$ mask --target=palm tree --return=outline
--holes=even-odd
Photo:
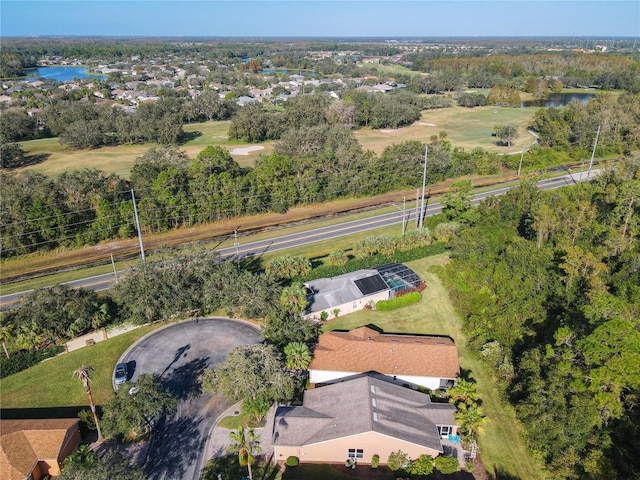
[[[485,422],[486,418],[481,407],[474,403],[469,406],[463,403],[459,405],[459,411],[454,416],[456,422],[459,422],[461,429],[469,438],[474,439],[477,433]]]
[[[73,377],[77,377],[83,383],[85,391],[87,394],[94,419],[98,435],[98,442],[101,442],[103,439],[98,419],[96,412],[95,404],[92,395],[91,388],[89,382],[91,381],[90,376],[90,372],[95,369],[92,367],[83,365],[78,369],[73,372]]]
[[[312,356],[308,346],[304,343],[300,342],[291,342],[283,349],[286,357],[286,367],[292,370],[306,370],[312,360]]]
[[[460,379],[455,386],[448,390],[449,399],[450,403],[470,405],[480,398],[476,390],[476,384],[470,381]]]
[[[0,341],[2,345],[4,352],[7,358],[9,358],[9,354],[6,346],[6,342],[12,338],[14,327],[12,323],[7,323],[0,326]]]
[[[253,480],[251,466],[255,460],[253,454],[262,452],[258,442],[259,438],[255,434],[253,429],[249,429],[246,433],[244,427],[240,427],[236,432],[230,432],[230,438],[235,442],[230,446],[228,447],[227,451],[231,453],[238,453],[239,461],[240,466],[248,466],[248,471],[249,479]]]

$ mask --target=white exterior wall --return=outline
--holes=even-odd
[[[408,384],[414,388],[419,386],[424,387],[430,390],[438,390],[440,387],[440,378],[436,377],[418,376],[400,375],[396,376],[379,374],[379,376],[389,379],[393,379],[395,383],[399,385]],[[309,370],[309,379],[311,383],[336,383],[339,379],[349,377],[356,375],[360,375],[367,372],[328,371],[322,370]]]
[[[336,308],[340,310],[338,316],[342,316],[357,311],[362,310],[370,301],[375,306],[376,303],[381,300],[389,300],[390,290],[386,290],[365,297],[324,310],[328,315],[327,319],[333,319],[334,317],[333,312]],[[321,321],[322,310],[317,312],[313,312],[302,317],[306,320]]]

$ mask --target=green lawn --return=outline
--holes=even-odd
[[[135,341],[161,325],[160,324],[143,327],[94,345],[52,358],[28,369],[0,380],[0,408],[28,408],[61,407],[88,405],[87,397],[81,382],[72,376],[73,372],[82,365],[93,366],[91,386],[94,399],[97,405],[103,404],[113,397],[112,374],[120,355]]]
[[[533,143],[534,138],[526,129],[537,108],[504,108],[491,106],[470,108],[456,107],[423,111],[420,120],[409,126],[397,129],[383,129],[379,130],[361,129],[355,131],[355,136],[365,150],[369,149],[380,155],[385,147],[395,143],[399,143],[410,140],[416,140],[427,143],[432,135],[437,135],[442,131],[446,132],[449,140],[454,147],[462,147],[469,151],[477,147],[490,151],[500,153],[509,153],[520,151],[523,145],[528,146]],[[514,124],[518,126],[519,137],[511,147],[497,146],[496,138],[492,136],[494,126],[499,124]]]
[[[372,323],[387,332],[449,335],[458,345],[461,368],[470,371],[470,375],[477,381],[478,389],[483,401],[483,408],[488,419],[480,435],[479,447],[483,463],[491,475],[498,473],[524,480],[544,478],[542,464],[529,454],[520,435],[521,427],[515,416],[512,408],[501,399],[489,370],[467,348],[465,338],[462,332],[460,319],[453,308],[446,290],[431,267],[444,265],[448,260],[447,254],[443,254],[408,263],[425,281],[427,288],[422,292],[423,298],[420,303],[391,312],[381,312],[364,310],[327,322],[324,326],[324,331],[337,330],[346,330]]]
[[[86,150],[72,150],[60,144],[58,137],[21,142],[21,147],[30,155],[49,155],[44,162],[26,167],[21,170],[30,170],[52,176],[56,176],[66,171],[75,170],[83,168],[95,168],[110,173],[115,173],[124,178],[129,178],[130,169],[134,164],[136,159],[157,144],[127,145],[122,145]],[[230,121],[220,121],[189,124],[182,127],[187,134],[194,134],[192,138],[178,148],[184,150],[190,158],[194,158],[198,153],[208,146],[222,146],[231,152],[235,149],[255,145],[231,141],[226,137]],[[231,154],[242,167],[253,166],[258,155],[271,153],[273,141],[260,144],[264,149],[252,152],[247,155]]]

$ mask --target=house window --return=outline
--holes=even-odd
[[[452,434],[452,430],[453,430],[451,426],[437,426],[437,428],[441,438],[445,438]]]
[[[360,458],[358,459],[364,458],[364,450],[362,449],[348,449],[348,458]]]

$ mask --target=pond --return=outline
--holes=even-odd
[[[27,80],[31,82],[35,81],[39,78],[49,79],[53,79],[60,82],[71,81],[75,78],[79,79],[86,78],[94,78],[105,79],[106,75],[91,74],[87,73],[89,67],[83,66],[75,66],[61,67],[48,66],[44,67],[38,67],[34,69],[27,69],[26,74],[33,77]]]
[[[573,101],[577,101],[583,103],[587,103],[591,98],[595,96],[595,93],[552,93],[547,95],[544,99],[523,101],[520,107],[562,107]]]

